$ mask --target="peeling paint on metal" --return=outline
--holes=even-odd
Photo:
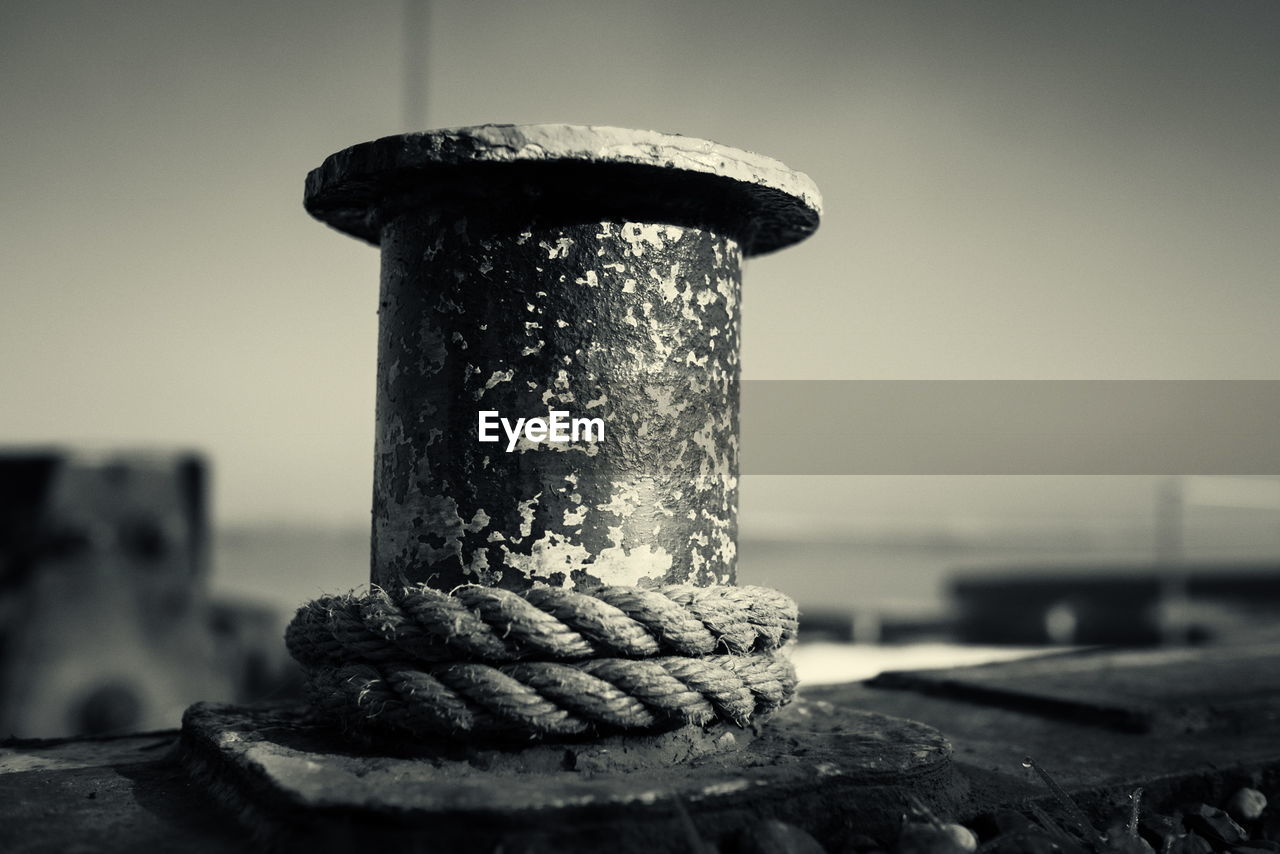
[[[736,563],[740,272],[742,257],[770,252],[803,239],[817,228],[821,202],[811,180],[774,160],[694,138],[608,127],[487,125],[389,137],[339,151],[308,175],[304,202],[311,213],[336,228],[382,247],[372,580],[380,585],[422,580],[442,589],[471,581],[520,589],[536,583],[732,584]],[[552,408],[606,420],[605,441],[582,445],[522,440],[510,452],[476,440],[477,413],[483,408],[512,419],[542,417]]]
[[[569,586],[597,582],[650,585],[675,582],[732,584],[736,560],[739,360],[738,353],[741,250],[734,239],[714,231],[650,223],[516,224],[428,212],[403,216],[388,224],[381,237],[383,256],[374,523],[374,582],[425,581],[442,588],[464,583],[495,583],[517,589],[539,582]],[[544,417],[551,408],[605,419],[604,443],[543,443],[521,439],[510,455],[476,441],[477,412],[495,409],[505,417]]]

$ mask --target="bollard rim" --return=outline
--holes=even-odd
[[[772,158],[693,137],[616,127],[557,124],[506,125],[489,124],[394,135],[361,143],[331,155],[305,178],[304,206],[312,216],[349,235],[379,246],[383,226],[401,213],[434,209],[451,210],[461,215],[492,213],[515,215],[524,212],[587,220],[619,219],[700,226],[727,231],[740,242],[744,256],[760,255],[798,243],[816,231],[822,210],[820,193],[811,178]]]

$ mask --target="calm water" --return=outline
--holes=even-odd
[[[957,567],[1145,562],[1151,560],[1151,538],[1144,530],[1104,537],[1063,537],[1056,534],[987,536],[979,544],[942,536],[874,543],[793,541],[744,539],[740,544],[739,582],[774,586],[794,596],[808,612],[868,611],[906,616],[936,615],[944,609],[947,577]],[[213,591],[219,595],[247,598],[276,606],[281,627],[299,604],[318,595],[353,589],[368,580],[368,531],[352,529],[307,529],[276,526],[224,530],[216,539]],[[949,666],[996,660],[1044,651],[966,647],[953,644],[921,644],[880,646],[814,643],[796,649],[796,664],[803,680],[815,684],[865,678],[883,670]],[[1219,548],[1212,554],[1244,557]]]
[[[1020,538],[991,542],[979,547],[944,540],[877,544],[745,539],[740,545],[739,583],[762,584],[780,588],[796,598],[804,607],[826,609],[882,609],[925,612],[942,607],[948,573],[958,566],[972,566],[1100,560],[1140,561],[1150,559],[1149,538],[1135,534],[1129,541],[1089,542],[1071,548],[1060,543],[1039,549]],[[216,539],[212,585],[215,593],[263,600],[290,612],[301,602],[321,594],[351,589],[368,581],[368,531],[356,529],[308,529],[278,526],[237,528],[223,531]]]

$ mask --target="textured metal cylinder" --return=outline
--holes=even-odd
[[[614,223],[512,225],[430,214],[405,214],[387,225],[382,236],[382,285],[373,538],[375,579],[428,579],[445,587],[468,582],[517,587],[535,579],[558,585],[593,580],[624,584],[669,581],[733,583],[736,543],[740,251],[734,239],[712,231],[660,224]],[[603,442],[534,443],[522,438],[511,453],[505,434],[498,443],[477,442],[479,411],[541,418],[556,410],[603,420]]]
[[[523,590],[531,584],[733,584],[736,557],[741,259],[800,240],[817,226],[817,198],[808,180],[773,161],[698,140],[605,128],[489,126],[384,139],[337,154],[308,178],[307,208],[326,222],[382,246],[372,581],[383,586],[419,580],[441,589],[472,582]],[[554,412],[602,422],[603,441],[549,442],[497,431],[498,442],[479,441],[480,418],[548,418]]]

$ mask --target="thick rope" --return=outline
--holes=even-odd
[[[466,585],[448,593],[417,585],[397,590],[323,597],[301,607],[286,631],[286,646],[308,672],[308,686],[314,709],[355,729],[415,737],[478,733],[536,737],[611,731],[640,731],[725,720],[741,725],[788,702],[795,691],[795,673],[781,649],[796,634],[797,610],[793,600],[769,588],[670,586],[653,590],[607,585],[583,592],[543,587],[519,593],[497,588]]]
[[[414,737],[491,733],[521,736],[576,735],[605,730],[640,731],[681,724],[705,725],[719,719],[745,725],[755,716],[770,712],[789,701],[795,690],[795,675],[788,659],[775,653],[760,653],[743,656],[720,655],[697,658],[667,656],[644,660],[604,659],[576,663],[526,662],[497,667],[481,663],[438,664],[421,669],[407,664],[355,664],[310,670],[309,691],[314,707],[355,729]]]
[[[286,643],[293,657],[305,664],[404,661],[428,662],[473,661],[504,663],[529,659],[567,661],[606,657],[645,658],[666,655],[698,657],[719,653],[742,654],[777,649],[796,634],[797,610],[794,601],[770,588],[669,586],[655,590],[605,585],[587,594],[555,588],[534,588],[522,594],[494,587],[462,586],[449,594],[420,585],[393,592],[376,589],[362,595],[326,596],[302,606],[286,632]]]

